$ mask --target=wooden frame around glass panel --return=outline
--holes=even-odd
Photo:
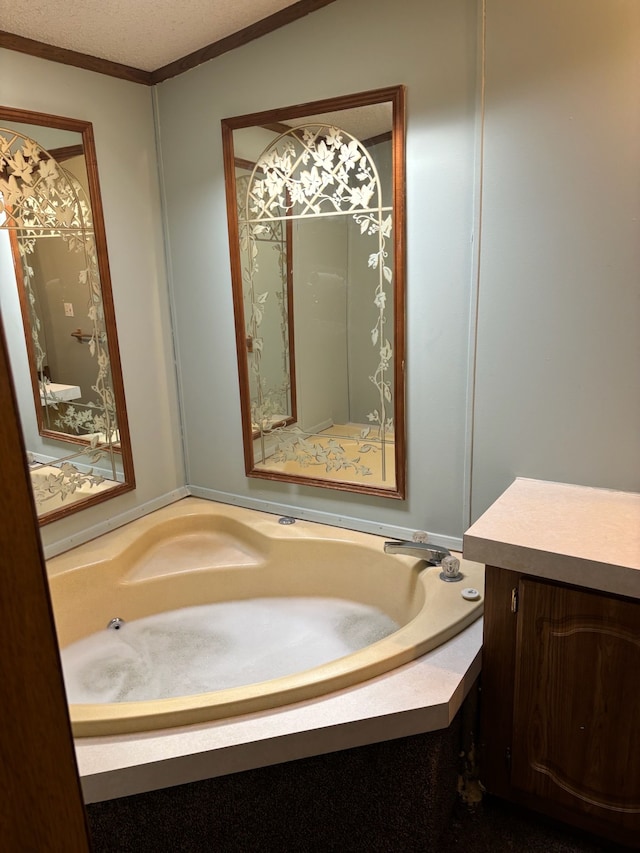
[[[92,226],[91,231],[95,247],[95,257],[101,295],[101,308],[104,318],[104,332],[112,397],[117,420],[117,439],[109,439],[110,452],[118,455],[121,469],[107,489],[62,505],[50,511],[39,512],[39,521],[41,525],[56,521],[77,511],[97,504],[135,488],[135,479],[118,343],[102,204],[92,124],[87,121],[7,107],[0,107],[0,125],[30,125],[62,131],[70,131],[81,136],[82,144],[46,150],[58,163],[84,153],[89,203],[91,208]],[[8,227],[25,332],[25,339],[30,365],[34,404],[40,435],[60,444],[60,459],[81,455],[84,448],[91,449],[92,439],[48,429],[42,421],[40,389],[34,360],[33,345],[27,330],[28,313],[19,260],[17,229]],[[75,446],[76,450],[63,451],[64,444]]]
[[[404,360],[405,354],[405,90],[402,85],[224,119],[222,127],[230,250],[246,476],[400,499],[404,498],[406,489]],[[386,368],[392,362],[385,384],[383,405],[392,398],[392,415],[387,411],[381,424],[377,408],[368,414],[380,438],[378,445],[389,451],[387,470],[391,472],[386,481],[367,482],[367,474],[350,476],[349,467],[363,469],[361,453],[345,465],[331,458],[332,449],[325,453],[324,435],[314,434],[310,440],[305,427],[298,430],[303,442],[312,447],[313,459],[302,464],[304,471],[287,471],[288,458],[302,458],[294,450],[280,466],[268,464],[270,458],[286,459],[282,451],[264,450],[266,443],[280,440],[284,427],[261,429],[262,451],[258,448],[252,423],[256,423],[250,397],[246,339],[247,318],[251,311],[243,296],[243,261],[239,240],[247,241],[240,228],[252,227],[249,212],[241,227],[238,215],[235,163],[239,156],[255,163],[258,152],[246,158],[238,132],[270,130],[276,142],[281,138],[303,137],[305,120],[325,128],[318,131],[313,144],[322,147],[323,134],[332,133],[328,121],[340,129],[340,117],[355,121],[357,109],[388,105],[389,126],[380,133],[372,133],[362,141],[345,132],[343,142],[357,146],[388,143],[391,164],[387,205],[384,209],[393,211],[383,225],[391,235],[384,257],[392,253],[391,270],[385,269],[386,282],[392,281],[392,292],[387,302],[393,313],[389,328],[366,329],[379,348],[385,348],[383,334],[390,338],[381,362]],[[350,441],[357,451],[374,447],[365,419],[357,418],[360,433],[345,433],[341,424],[336,439],[326,439],[339,455]],[[305,408],[300,392],[305,390],[304,373],[300,363],[298,341],[305,336],[296,331],[296,353],[298,411]],[[300,218],[291,205],[281,219],[295,226]],[[376,305],[385,305],[385,296],[376,291]],[[298,295],[294,295],[294,315],[300,311]],[[361,215],[362,233],[373,234],[375,226],[368,233]],[[256,290],[255,299],[267,298]],[[377,264],[371,253],[369,266]],[[339,151],[334,137],[334,152]],[[268,146],[261,154],[268,156]],[[367,378],[375,384],[373,374]],[[382,267],[382,250],[379,254]]]

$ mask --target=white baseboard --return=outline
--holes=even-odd
[[[190,493],[186,485],[174,490],[135,507],[131,509],[69,536],[43,546],[45,559],[49,559],[72,548],[87,542],[152,512],[190,495]]]
[[[416,530],[391,524],[385,524],[356,517],[303,508],[298,506],[248,497],[195,486],[184,486],[85,529],[44,546],[44,556],[48,559],[98,537],[110,531],[190,495],[204,499],[243,507],[282,516],[289,516],[314,522],[400,540],[411,540]],[[429,531],[429,541],[455,551],[462,551],[462,539]]]
[[[325,430],[330,428],[335,425],[333,419],[327,419],[323,421],[309,426],[299,424],[300,428],[306,433],[311,435],[315,435],[321,433]]]
[[[401,540],[411,540],[415,530],[390,524],[385,524],[355,517],[335,514],[303,508],[296,506],[237,495],[196,486],[188,486],[189,494],[193,496],[283,516],[289,516],[310,521]],[[457,551],[462,551],[462,538],[442,535],[434,531],[429,531],[429,542]]]

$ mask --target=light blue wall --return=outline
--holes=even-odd
[[[640,4],[635,0],[486,0],[486,79],[481,72],[476,39],[481,27],[481,2],[468,0],[390,3],[340,0],[307,18],[159,87],[161,139],[164,153],[178,341],[181,363],[190,482],[204,489],[413,529],[421,527],[454,538],[519,475],[618,489],[640,490],[640,103]],[[242,466],[219,120],[223,117],[396,83],[408,86],[407,191],[408,319],[408,500],[401,503],[246,480]],[[476,330],[476,361],[467,349],[469,321]],[[481,88],[485,95],[485,116],[474,99]],[[481,222],[473,219],[480,190],[482,194]],[[477,157],[481,127],[484,157]]]
[[[347,518],[390,527],[428,530],[443,536],[460,536],[464,528],[464,481],[468,340],[473,268],[472,235],[475,201],[477,16],[474,0],[404,0],[400,5],[381,0],[339,0],[310,16],[158,86],[160,143],[168,217],[169,252],[189,484],[230,498],[327,513],[341,523]],[[232,303],[220,123],[221,118],[401,83],[408,88],[407,184],[408,350],[408,499],[403,502],[246,478],[244,471]]]
[[[442,536],[460,537],[471,516],[476,517],[517,475],[640,491],[640,125],[640,4],[633,0],[487,0],[486,107],[482,185],[477,147],[480,136],[478,36],[481,17],[477,0],[338,0],[308,17],[160,85],[156,90],[168,221],[168,254],[172,283],[189,483],[212,496],[327,514],[339,523],[406,529],[424,528]],[[222,117],[400,83],[408,89],[407,187],[408,333],[408,499],[401,502],[246,479],[243,464],[220,129]],[[0,103],[94,121],[125,383],[138,481],[137,491],[43,529],[45,539],[77,536],[123,512],[140,508],[183,484],[151,107],[152,93],[145,87],[1,50]],[[469,326],[475,327],[477,202],[481,185],[483,197],[478,299],[476,371],[469,353]],[[472,483],[465,480],[467,397],[474,390]]]
[[[533,2],[487,0],[487,19],[485,148],[473,478],[473,516],[477,516],[518,476],[626,490],[640,490],[640,59],[640,4],[635,0],[537,0]]]
[[[90,529],[100,531],[125,517],[144,512],[182,487],[184,480],[166,277],[151,93],[147,87],[0,48],[0,105],[87,120],[93,123],[118,334],[137,483],[136,490],[41,528],[43,541],[50,548],[62,542],[66,548],[82,540]]]

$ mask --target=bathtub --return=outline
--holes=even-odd
[[[420,656],[453,637],[482,614],[483,597],[471,602],[461,596],[462,589],[470,587],[483,591],[484,566],[462,560],[463,582],[447,583],[440,580],[440,570],[410,557],[384,554],[382,537],[300,520],[290,525],[278,524],[278,516],[196,498],[186,498],[48,561],[49,583],[60,647],[103,629],[113,617],[131,620],[172,609],[214,602],[274,596],[313,596],[341,598],[380,608],[401,626],[396,632],[356,652],[306,671],[240,687],[169,699],[101,704],[71,704],[70,713],[74,736],[83,737],[126,733],[199,723],[277,707],[328,694],[389,671]]]

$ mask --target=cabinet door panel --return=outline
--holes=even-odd
[[[620,827],[640,829],[640,605],[634,602],[524,578],[520,583],[511,782],[514,786],[537,797],[548,798],[579,813],[615,821]]]

